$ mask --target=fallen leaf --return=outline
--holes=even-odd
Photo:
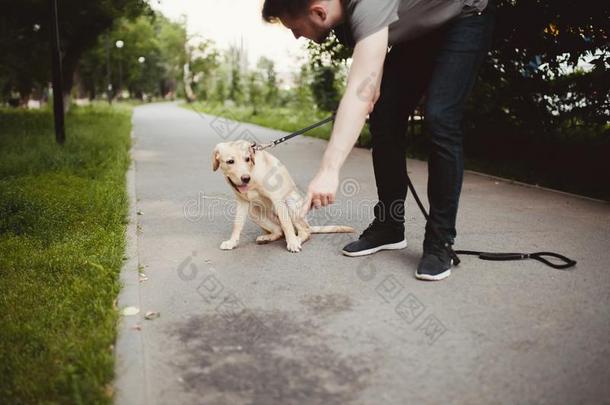
[[[140,312],[139,308],[132,306],[127,307],[123,308],[122,313],[122,315],[127,316],[132,316],[137,314]]]
[[[152,320],[160,317],[160,313],[158,312],[152,311],[148,311],[145,316],[145,319],[148,320]]]
[[[112,385],[110,384],[109,384],[104,387],[104,395],[108,398],[112,398],[114,395],[114,389]]]

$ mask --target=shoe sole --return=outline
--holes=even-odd
[[[451,268],[450,268],[445,271],[436,275],[419,274],[416,270],[415,275],[417,279],[428,281],[439,281],[444,279],[450,276],[451,272]],[[453,265],[453,260],[451,260],[451,265]]]
[[[451,272],[451,269],[449,269],[445,271],[436,275],[434,275],[420,274],[416,272],[415,277],[418,279],[428,281],[439,281],[444,279],[450,276]]]
[[[349,252],[342,250],[343,255],[351,257],[356,257],[368,255],[376,253],[382,250],[395,250],[402,249],[407,247],[407,243],[406,239],[403,241],[385,245],[381,245],[377,247],[356,252]]]

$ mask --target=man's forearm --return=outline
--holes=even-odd
[[[368,36],[357,44],[354,50],[353,61],[348,78],[347,88],[339,106],[331,138],[323,157],[320,169],[310,184],[303,206],[302,215],[306,215],[311,206],[319,207],[334,203],[339,177],[339,171],[354,145],[364,125],[367,114],[371,112],[379,94],[379,86],[383,70],[383,64],[387,50],[388,36],[388,28],[386,27],[381,30]]]
[[[379,94],[379,88],[383,72],[383,65],[387,51],[388,31],[387,27],[357,43],[353,56],[353,61],[348,78],[346,90],[339,106],[330,141],[323,158],[321,166],[321,170],[339,171],[361,132],[366,120],[366,116],[371,112]]]
[[[332,133],[330,140],[322,160],[321,167],[322,170],[334,170],[339,171],[357,140],[365,123],[368,112],[368,103],[358,98],[358,94],[352,94],[353,89],[347,89],[345,94],[340,103]]]

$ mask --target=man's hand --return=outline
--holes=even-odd
[[[305,216],[312,207],[319,208],[334,203],[339,181],[339,171],[332,169],[320,169],[320,170],[311,182],[303,205],[301,208],[301,216]]]

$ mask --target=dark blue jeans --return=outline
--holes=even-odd
[[[412,41],[393,46],[386,59],[380,97],[370,118],[369,125],[372,135],[373,161],[379,201],[375,208],[375,216],[377,220],[395,229],[404,229],[404,205],[408,187],[406,173],[406,158],[408,117],[425,95],[425,125],[430,134],[431,145],[428,163],[428,198],[430,205],[430,218],[426,228],[424,249],[440,242],[453,244],[456,236],[455,227],[464,169],[462,120],[465,102],[474,84],[479,68],[490,46],[495,16],[495,4],[492,0],[483,14],[459,18],[433,33]],[[432,222],[440,233],[438,237],[430,230]]]

